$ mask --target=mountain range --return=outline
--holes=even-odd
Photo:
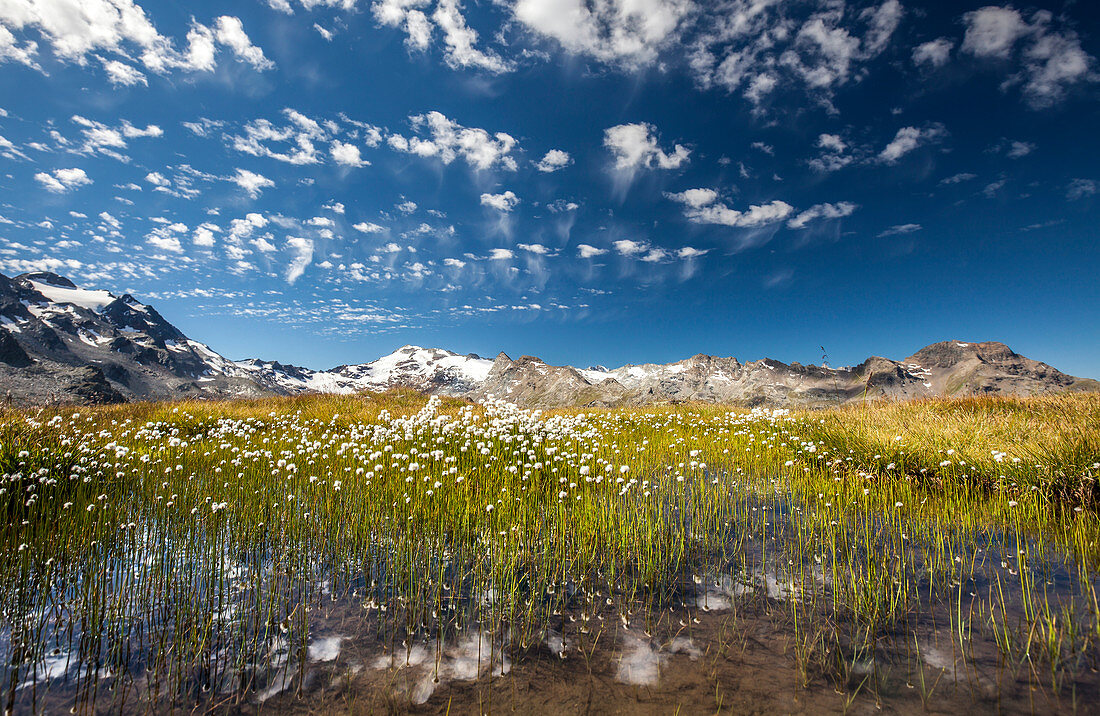
[[[608,406],[697,401],[731,404],[822,407],[873,398],[900,399],[974,394],[1017,395],[1100,390],[1100,381],[1069,376],[1046,364],[1018,355],[1001,343],[950,340],[929,345],[901,361],[873,356],[855,367],[834,368],[764,359],[742,363],[735,358],[699,354],[670,364],[626,365],[618,368],[554,366],[528,355],[514,360],[502,352],[494,359],[408,345],[374,361],[321,371],[259,359],[229,360],[199,341],[187,337],[150,306],[129,295],[81,288],[63,276],[39,271],[9,278],[0,274],[0,385],[9,404],[104,403],[143,399],[256,397],[310,392],[349,393],[407,387],[428,393],[477,399],[496,397],[528,407]]]

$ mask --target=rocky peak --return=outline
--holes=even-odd
[[[32,281],[62,288],[77,289],[77,285],[67,278],[51,272],[28,272],[16,276],[15,280],[28,284]]]
[[[906,359],[906,362],[920,365],[926,367],[943,367],[953,365],[969,358],[977,358],[986,362],[1000,360],[1018,356],[1002,343],[996,342],[968,342],[956,340],[949,340],[936,343],[927,346]]]

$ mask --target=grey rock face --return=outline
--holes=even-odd
[[[84,404],[108,404],[125,402],[124,396],[110,384],[102,370],[93,366],[86,366],[77,370],[74,382],[69,385],[68,390],[74,395],[79,397]]]

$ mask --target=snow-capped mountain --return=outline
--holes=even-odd
[[[65,278],[51,273],[29,273],[10,279],[0,274],[0,377],[11,394],[28,402],[70,401],[109,402],[137,398],[185,397],[189,395],[260,395],[263,391],[249,381],[240,381],[223,369],[232,363],[201,343],[188,338],[152,308],[127,294],[119,296],[106,291],[81,289]]]
[[[232,361],[203,344],[187,337],[152,308],[130,296],[80,288],[67,279],[52,273],[30,273],[10,279],[0,274],[0,375],[11,393],[30,403],[69,400],[101,402],[140,398],[252,396],[309,392],[351,393],[405,386],[440,394],[461,395],[479,386],[487,376],[493,361],[409,345],[373,362],[321,371],[257,359]]]
[[[407,345],[370,363],[339,366],[327,371],[316,371],[289,365],[253,359],[235,362],[235,375],[248,377],[273,391],[293,393],[304,392],[353,393],[366,390],[379,391],[394,387],[410,387],[427,392],[455,396],[462,395],[478,387],[485,381],[493,362],[474,355],[460,355],[444,350]]]
[[[742,364],[736,358],[699,355],[669,364],[626,365],[618,368],[553,366],[529,355],[513,360],[502,352],[494,360],[408,345],[374,361],[322,371],[256,359],[233,361],[179,331],[151,307],[130,296],[80,288],[67,279],[52,273],[29,273],[10,279],[0,274],[0,380],[12,399],[22,403],[98,402],[179,397],[224,397],[306,393],[351,393],[409,387],[428,393],[479,399],[494,397],[533,407],[635,405],[661,402],[704,401],[717,403],[824,406],[877,397],[906,398],[978,393],[1025,395],[1068,390],[1100,390],[1098,381],[1073,377],[1015,353],[1001,343],[948,341],[929,345],[901,362],[875,356],[854,367],[833,368],[763,359]]]

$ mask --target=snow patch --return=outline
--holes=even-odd
[[[76,305],[97,312],[116,300],[116,296],[105,290],[89,290],[85,289],[62,287],[36,281],[30,281],[32,287],[52,303]]]

